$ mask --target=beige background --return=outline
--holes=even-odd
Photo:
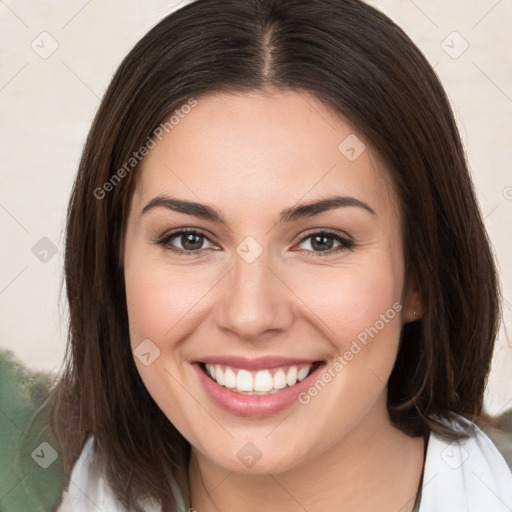
[[[117,0],[75,0],[66,2],[23,0],[0,0],[0,111],[2,120],[0,138],[1,183],[0,192],[0,346],[11,350],[30,367],[50,371],[59,369],[64,353],[66,333],[66,311],[64,295],[59,299],[63,257],[63,233],[66,207],[82,146],[101,97],[115,69],[137,40],[162,17],[183,2],[152,0],[124,2]],[[500,267],[505,300],[504,316],[487,396],[487,404],[491,413],[512,408],[512,342],[505,332],[511,328],[512,266],[512,174],[510,170],[512,139],[512,0],[435,0],[376,0],[371,3],[395,20],[424,52],[441,79],[451,99],[465,144],[481,207]]]

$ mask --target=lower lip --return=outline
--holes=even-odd
[[[275,393],[264,395],[249,395],[237,393],[225,387],[218,384],[212,379],[208,377],[198,363],[193,363],[192,365],[198,373],[200,381],[213,402],[225,411],[234,415],[244,417],[267,417],[275,415],[291,406],[297,400],[299,395],[307,390],[310,384],[323,369],[325,364],[321,365],[306,378],[293,386],[284,388]]]

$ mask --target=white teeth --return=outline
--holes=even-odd
[[[285,388],[287,383],[286,380],[286,376],[283,370],[281,369],[274,374],[273,381],[273,385],[274,389],[281,389]]]
[[[253,380],[252,376],[250,372],[246,370],[239,370],[236,379],[236,387],[238,391],[254,391],[253,384]]]
[[[293,386],[297,381],[297,367],[293,366],[288,370],[286,381],[288,386]]]
[[[306,366],[301,368],[298,372],[297,378],[300,382],[301,381],[307,377],[309,373],[311,366],[309,365]]]
[[[271,391],[273,388],[273,379],[268,370],[260,370],[256,375],[254,382],[254,391]]]
[[[207,374],[220,385],[228,388],[236,392],[253,395],[262,395],[274,393],[286,387],[290,387],[305,379],[310,374],[312,367],[311,363],[301,367],[296,366],[292,366],[280,368],[273,370],[260,370],[256,372],[252,372],[244,369],[238,369],[218,364],[205,364]]]
[[[215,365],[215,377],[214,377],[217,383],[221,385],[225,385],[224,377],[224,373],[219,365]]]
[[[234,372],[229,368],[227,368],[224,374],[224,386],[230,388],[236,388],[237,386],[237,378]],[[216,373],[217,375],[217,371],[216,369]]]

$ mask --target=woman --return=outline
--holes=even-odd
[[[491,419],[483,412],[483,394],[498,324],[499,292],[494,263],[449,102],[430,65],[405,34],[383,14],[356,0],[248,0],[237,2],[196,0],[158,23],[124,59],[103,99],[85,146],[68,213],[65,268],[71,321],[68,365],[56,392],[52,421],[70,477],[59,511],[76,510],[258,510],[359,511],[508,510],[512,505],[512,476],[499,452],[479,428]]]

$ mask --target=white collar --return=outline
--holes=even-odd
[[[503,457],[487,435],[471,422],[464,420],[469,426],[474,428],[476,435],[458,442],[447,441],[431,432],[429,439],[424,470],[421,501],[419,512],[512,512],[512,474]],[[121,511],[101,474],[91,466],[91,459],[93,438],[90,437],[72,471],[70,486],[56,512],[87,512],[98,508],[104,512],[117,512]],[[186,512],[186,498],[174,484],[179,504],[175,512]],[[148,502],[144,510],[148,512],[159,512],[159,508],[153,503]]]
[[[512,473],[500,452],[486,434],[474,424],[465,419],[468,426],[474,428],[475,436],[455,442],[446,441],[432,432],[430,435],[424,472],[421,501],[419,512],[438,512],[442,511],[457,512],[512,512]]]

